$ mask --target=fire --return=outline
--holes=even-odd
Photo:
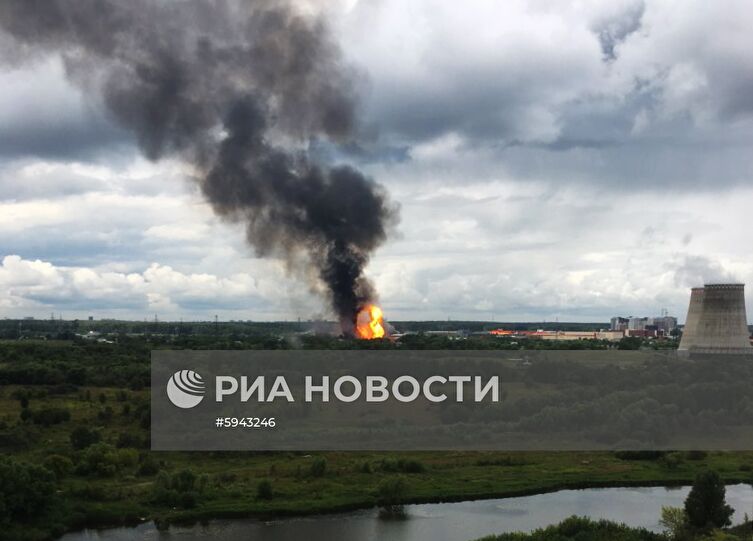
[[[376,305],[370,304],[363,307],[359,312],[356,318],[356,336],[361,339],[373,339],[385,337],[385,331],[382,310]]]

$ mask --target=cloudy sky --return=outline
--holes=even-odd
[[[388,318],[602,321],[613,315],[653,315],[664,307],[684,321],[689,288],[707,281],[734,280],[753,284],[750,218],[753,208],[753,6],[749,1],[522,1],[361,0],[300,8],[326,18],[359,88],[359,144],[327,151],[330,160],[353,163],[386,188],[400,207],[400,221],[367,267]],[[6,61],[0,75],[0,317],[37,316],[151,318],[289,319],[328,316],[326,304],[287,272],[280,260],[257,258],[239,226],[218,220],[187,177],[186,166],[175,159],[150,162],[140,154],[130,133],[119,128],[99,106],[67,81],[61,60],[53,55],[22,65]]]

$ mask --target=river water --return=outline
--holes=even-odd
[[[465,541],[491,534],[514,531],[528,531],[555,523],[571,515],[587,516],[596,519],[606,519],[660,531],[658,522],[662,505],[681,506],[689,491],[689,487],[676,488],[648,487],[569,490],[523,497],[435,504],[407,505],[409,519],[387,521],[379,519],[376,509],[339,514],[268,521],[245,519],[211,521],[208,525],[197,525],[190,527],[172,527],[166,532],[158,532],[151,522],[134,527],[99,530],[86,530],[65,535],[59,541],[242,541],[334,541],[338,540],[357,541]],[[742,521],[745,513],[753,516],[753,488],[749,485],[740,484],[727,486],[727,501],[735,510],[733,523]]]

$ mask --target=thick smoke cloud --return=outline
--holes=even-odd
[[[134,134],[144,154],[152,160],[175,155],[190,164],[205,196],[219,215],[246,224],[248,240],[261,255],[284,256],[293,267],[303,258],[313,266],[316,283],[323,283],[345,332],[350,332],[358,307],[376,295],[363,273],[371,252],[385,240],[388,227],[397,214],[381,187],[351,167],[316,164],[305,151],[307,143],[323,139],[347,144],[354,129],[355,100],[350,72],[342,66],[340,54],[321,20],[299,14],[287,3],[184,0],[179,1],[115,0],[8,0],[0,4],[0,28],[12,41],[11,60],[18,63],[54,54],[61,55],[69,78],[103,103],[119,124]]]

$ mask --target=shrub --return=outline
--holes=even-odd
[[[617,458],[621,460],[656,460],[664,456],[667,453],[663,451],[637,450],[627,450],[623,451],[618,451],[614,453]]]
[[[60,479],[71,473],[73,469],[73,463],[69,458],[61,455],[54,454],[46,457],[43,462],[43,466],[52,472],[53,472],[57,479]]]
[[[315,457],[312,462],[309,469],[309,474],[313,477],[322,477],[326,473],[327,465],[327,460],[323,457]]]
[[[23,449],[28,448],[40,439],[40,434],[36,427],[18,424],[3,431],[0,431],[0,446],[3,450],[12,449]]]
[[[72,445],[74,449],[79,450],[85,449],[91,445],[100,441],[101,437],[98,432],[83,426],[81,426],[76,428],[71,432],[70,439]]]
[[[403,478],[399,476],[385,479],[378,485],[377,492],[377,501],[380,506],[380,516],[384,518],[400,518],[405,517],[405,509],[401,502],[404,499],[406,491],[406,484]]]
[[[198,499],[198,495],[194,492],[185,492],[183,493],[179,493],[178,499],[177,501],[179,506],[187,509],[195,507],[197,503]]]
[[[420,462],[416,460],[410,460],[400,459],[396,460],[392,459],[384,459],[379,462],[379,471],[393,473],[399,472],[404,473],[421,473],[425,471],[424,465]]]
[[[111,445],[102,442],[93,444],[84,450],[80,461],[75,471],[81,475],[95,475],[105,477],[112,476],[126,468],[134,465],[137,461],[137,454],[134,450],[128,449],[117,449]]]
[[[401,471],[407,473],[424,473],[425,469],[424,465],[420,462],[416,460],[407,460],[405,461],[399,461]]]
[[[147,430],[151,429],[151,415],[149,411],[143,411],[140,416],[140,421],[139,423],[142,429]]]
[[[258,499],[265,500],[272,499],[273,495],[273,491],[271,482],[265,479],[259,482],[257,486],[256,494]]]
[[[139,448],[143,446],[143,442],[142,438],[138,435],[133,433],[127,432],[123,432],[119,434],[116,444],[117,448]]]
[[[38,410],[32,411],[31,412],[30,420],[35,424],[41,425],[46,427],[65,422],[70,420],[70,412],[66,408],[49,407]],[[29,411],[27,408],[22,411]]]
[[[233,472],[229,472],[225,471],[226,472],[221,472],[215,475],[215,484],[220,485],[225,485],[233,483],[237,478],[237,474]]]
[[[111,420],[114,414],[112,407],[108,405],[98,411],[97,417],[99,421],[104,422]]]
[[[172,475],[170,487],[179,492],[189,492],[194,490],[197,477],[193,471],[188,469],[184,469]]]
[[[528,461],[521,456],[504,455],[506,456],[485,458],[476,460],[476,465],[481,466],[520,466],[527,465]]]
[[[140,461],[137,473],[140,476],[149,476],[156,475],[160,470],[159,463],[155,460],[151,454],[145,454],[140,457]]]
[[[195,507],[198,501],[199,493],[197,489],[197,476],[190,470],[184,469],[171,475],[162,470],[158,475],[153,486],[152,501],[156,503],[168,506],[178,506],[184,508],[190,508]]]
[[[705,451],[695,450],[691,450],[686,453],[686,458],[689,460],[694,461],[703,460],[707,457],[707,453]]]
[[[663,456],[659,461],[662,466],[668,469],[676,469],[682,463],[682,459],[680,453],[670,453]]]
[[[529,534],[511,533],[483,538],[483,541],[543,541],[547,540],[566,541],[666,541],[666,537],[661,534],[654,533],[642,528],[631,528],[625,525],[603,520],[595,521],[585,517],[572,516],[566,519],[559,524],[536,530]]]

